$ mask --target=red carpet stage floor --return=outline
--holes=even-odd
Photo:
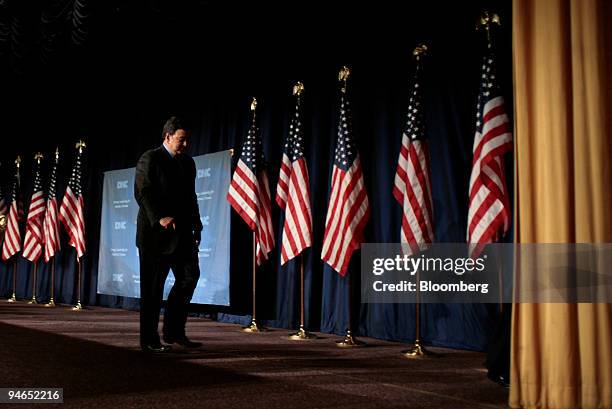
[[[241,333],[238,325],[218,323],[207,319],[189,318],[188,336],[204,343],[203,349],[193,351],[181,350],[165,355],[144,355],[138,348],[138,312],[96,307],[73,313],[67,305],[51,309],[22,302],[12,304],[2,300],[0,304],[0,387],[61,387],[64,391],[64,404],[49,404],[44,407],[80,408],[223,408],[431,408],[506,408],[508,391],[489,381],[483,368],[484,354],[480,353],[430,348],[443,355],[434,359],[410,360],[401,357],[402,344],[363,338],[369,346],[359,349],[340,349],[333,344],[339,337],[325,333],[316,341],[292,341],[286,338],[288,330],[275,329],[265,333],[253,334]]]

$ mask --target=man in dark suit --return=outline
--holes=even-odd
[[[171,350],[169,346],[161,344],[157,328],[162,303],[164,284],[171,267],[176,280],[169,294],[164,315],[163,330],[164,343],[181,345],[188,348],[196,348],[203,344],[187,339],[185,332],[188,307],[200,275],[198,260],[198,248],[202,226],[200,219],[195,190],[195,164],[192,158],[184,153],[188,143],[187,131],[178,118],[172,116],[164,125],[162,146],[144,153],[137,162],[135,182],[135,197],[139,207],[136,242],[139,249],[140,267],[140,343],[143,351],[159,353]]]

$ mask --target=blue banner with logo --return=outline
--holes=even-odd
[[[230,218],[230,207],[226,199],[231,177],[231,155],[229,150],[193,157],[196,165],[196,178],[195,185],[200,214],[203,226],[202,237],[199,250],[199,263],[201,274],[191,303],[222,305],[229,306]],[[134,198],[134,186],[135,168],[104,172],[104,176],[98,272],[98,293],[102,294],[140,298],[140,281],[138,252],[135,241],[138,206]],[[164,298],[166,298],[175,279],[171,272],[165,284]]]

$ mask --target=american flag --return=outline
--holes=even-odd
[[[77,254],[77,258],[81,258],[86,251],[85,244],[84,207],[84,200],[82,195],[81,176],[82,148],[79,148],[75,163],[73,167],[69,182],[59,210],[59,220],[64,226],[70,238],[68,244],[76,249]]]
[[[21,250],[21,236],[19,228],[18,203],[18,193],[20,182],[19,168],[17,168],[16,173],[14,177],[8,219],[2,251],[2,258],[5,262]]]
[[[281,266],[300,254],[304,249],[312,246],[312,221],[310,199],[309,176],[304,151],[304,135],[301,110],[301,92],[296,97],[295,113],[291,120],[289,132],[283,154],[283,162],[280,173],[276,201],[285,211],[285,220],[283,230],[281,253]],[[279,196],[283,180],[289,180],[283,193],[284,197]]]
[[[490,45],[483,59],[480,89],[477,105],[476,122],[476,130],[473,148],[473,159],[469,190],[469,203],[467,240],[470,246],[470,253],[472,257],[477,257],[487,243],[496,241],[508,231],[510,223],[510,215],[508,193],[505,178],[503,155],[507,152],[512,150],[512,137],[503,99],[497,82],[493,52]]]
[[[363,238],[363,230],[369,218],[370,212],[358,151],[352,135],[349,101],[346,97],[346,83],[341,91],[340,112],[340,118],[335,150],[335,157],[332,170],[332,180],[331,191],[326,219],[326,223],[321,258],[341,275],[345,275],[353,251],[359,248]]]
[[[60,248],[57,201],[56,194],[56,177],[58,153],[56,150],[56,160],[51,171],[49,183],[49,187],[46,210],[45,214],[43,227],[44,245],[44,262],[47,263],[55,254]]]
[[[8,209],[4,196],[1,185],[1,179],[0,181],[0,216],[5,216],[7,213]],[[0,247],[2,247],[4,239],[4,231],[0,231]]]
[[[415,76],[413,87],[408,106],[407,122],[402,137],[402,144],[398,161],[393,190],[393,195],[403,209],[402,216],[401,241],[404,254],[410,255],[426,249],[434,242],[433,223],[433,211],[431,191],[430,168],[428,147],[425,138],[419,75],[421,68],[418,61]]]
[[[265,169],[265,161],[261,137],[256,124],[255,113],[246,140],[243,144],[241,154],[231,181],[227,197],[228,201],[234,209],[255,233],[256,243],[256,259],[257,265],[261,264],[268,258],[268,254],[274,246],[274,236],[271,215],[271,197],[267,173]]]
[[[45,201],[42,187],[41,172],[41,166],[40,159],[37,158],[35,174],[34,186],[27,218],[26,230],[24,242],[23,257],[32,262],[37,262],[42,253],[43,231],[42,227],[45,208]]]

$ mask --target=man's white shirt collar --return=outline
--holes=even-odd
[[[163,146],[173,159],[175,156],[166,145],[165,143],[162,144]]]

